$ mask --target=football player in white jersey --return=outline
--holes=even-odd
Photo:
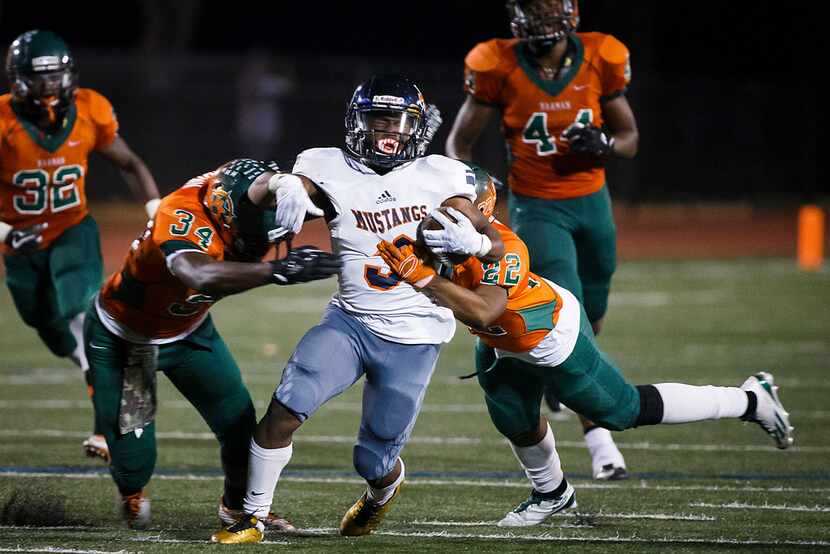
[[[456,328],[452,311],[437,306],[391,271],[377,252],[378,241],[386,240],[400,246],[414,243],[419,222],[439,206],[450,206],[462,212],[473,223],[463,228],[454,224],[442,233],[443,250],[496,262],[503,254],[504,246],[497,232],[471,202],[476,198],[474,173],[466,164],[440,155],[425,156],[432,129],[427,123],[427,106],[419,89],[403,76],[374,76],[356,88],[347,110],[345,148],[313,148],[299,154],[292,173],[274,176],[269,187],[276,194],[278,224],[288,232],[297,233],[307,217],[324,216],[331,232],[333,251],[343,263],[338,289],[319,324],[305,333],[288,362],[265,416],[260,420],[251,443],[247,492],[243,507],[249,515],[211,536],[214,542],[231,543],[260,542],[264,528],[258,518],[268,515],[279,476],[292,456],[292,434],[325,402],[344,391],[365,375],[361,423],[353,453],[354,468],[367,482],[367,490],[341,520],[340,533],[347,536],[367,535],[378,526],[398,493],[406,471],[399,455],[411,433],[442,344],[450,340]]]

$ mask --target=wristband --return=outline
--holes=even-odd
[[[478,259],[485,256],[489,253],[492,248],[492,243],[490,239],[485,234],[481,234],[481,246],[479,250],[474,254]]]
[[[13,227],[3,222],[0,222],[0,243],[4,243],[8,235],[13,229]]]
[[[425,287],[432,281],[435,276],[435,273],[431,273],[431,274],[412,284],[416,289],[421,289]]]
[[[161,202],[160,198],[153,198],[145,203],[145,210],[149,218],[153,219],[156,212]]]

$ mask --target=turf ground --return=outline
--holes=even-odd
[[[615,434],[634,477],[625,483],[597,483],[590,480],[590,463],[573,413],[550,415],[567,475],[577,488],[578,509],[535,528],[505,531],[494,522],[526,497],[529,489],[511,453],[489,421],[477,383],[455,377],[471,370],[471,339],[462,328],[444,350],[411,442],[403,452],[409,472],[408,484],[378,534],[357,539],[340,538],[335,531],[342,514],[363,490],[351,466],[351,449],[360,411],[360,383],[327,405],[297,433],[294,457],[279,485],[274,507],[306,531],[302,536],[270,536],[267,545],[232,548],[206,543],[217,522],[215,511],[221,488],[216,444],[197,414],[164,378],[160,378],[159,461],[151,486],[154,526],[144,533],[124,530],[116,514],[116,492],[102,464],[81,457],[80,443],[90,429],[91,411],[78,371],[52,356],[20,322],[4,286],[0,296],[0,552],[198,552],[223,549],[257,551],[284,547],[307,552],[357,551],[488,552],[553,550],[627,552],[709,552],[719,550],[797,551],[830,548],[830,429],[830,310],[830,273],[799,273],[788,259],[750,259],[720,262],[628,262],[621,265],[614,282],[611,305],[601,343],[635,383],[673,381],[734,386],[759,369],[773,370],[796,429],[796,447],[779,452],[758,426],[729,421],[638,429]],[[261,415],[285,360],[303,332],[317,321],[334,283],[266,288],[220,302],[213,311],[219,329],[236,356]]]

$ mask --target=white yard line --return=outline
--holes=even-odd
[[[774,510],[798,512],[830,512],[830,506],[824,506],[818,505],[810,506],[798,505],[794,506],[788,505],[772,505],[767,503],[760,505],[756,505],[737,502],[717,504],[709,503],[696,502],[688,504],[693,507],[699,507],[725,509],[760,510]]]
[[[619,449],[638,450],[724,452],[770,452],[777,451],[776,447],[760,445],[702,444],[652,443],[654,442],[618,442]],[[471,445],[493,446],[507,444],[504,439],[486,439],[458,436],[452,437],[414,436],[409,439],[409,444],[423,444],[449,446],[456,445],[464,446]],[[41,437],[66,438],[86,438],[88,433],[76,431],[52,430],[44,429],[28,430],[0,429],[0,438]],[[299,443],[334,444],[353,444],[357,437],[350,435],[306,435],[298,434],[295,440]],[[212,433],[206,432],[165,431],[156,433],[156,438],[164,440],[216,440]],[[801,453],[830,453],[830,446],[795,446],[785,455],[793,455]],[[557,448],[572,448],[581,449],[586,448],[583,441],[564,441],[557,441]]]
[[[11,548],[7,548],[0,546],[0,552],[53,552],[63,554],[129,554],[129,550],[77,550],[73,548],[64,548],[57,546],[35,546]],[[49,529],[56,529],[54,526]]]
[[[669,520],[688,521],[715,521],[718,519],[712,516],[693,514],[660,514],[638,513],[634,512],[630,513],[606,513],[601,511],[597,512],[584,513],[578,511],[574,512],[560,513],[553,516],[556,518],[576,518],[589,516],[598,518],[625,519]],[[449,527],[478,527],[495,526],[497,521],[479,521],[475,522],[453,521],[428,521],[412,521],[411,524],[415,525]]]
[[[830,493],[830,488],[762,487],[752,486],[684,485],[665,485],[653,484],[643,481],[621,484],[601,483],[576,479],[571,482],[580,490],[596,489],[600,490],[617,489],[628,492],[635,491],[673,491],[732,492],[747,493],[751,492],[774,493],[806,493],[823,494]],[[526,491],[529,484],[524,480],[516,480],[492,478],[473,479],[433,478],[412,477],[407,480],[407,486],[413,487],[424,486],[436,486],[440,487],[455,486],[459,487],[508,488]],[[42,478],[91,479],[110,479],[109,473],[48,472],[26,471],[0,472],[0,478]],[[324,484],[364,484],[365,481],[357,477],[323,477],[288,475],[282,475],[279,481],[284,482]],[[224,479],[221,475],[172,474],[155,474],[152,479],[175,481],[220,481]]]

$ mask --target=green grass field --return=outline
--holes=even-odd
[[[341,516],[364,488],[351,466],[351,450],[359,419],[360,384],[332,401],[297,433],[293,459],[278,487],[274,507],[306,532],[299,536],[271,536],[265,545],[225,547],[206,542],[218,525],[215,511],[221,488],[217,447],[205,424],[167,380],[160,378],[159,455],[157,470],[149,489],[153,504],[153,528],[142,532],[126,530],[116,515],[116,491],[102,463],[82,458],[80,443],[91,428],[92,411],[78,370],[50,355],[18,317],[4,286],[0,297],[0,552],[190,552],[287,548],[304,551],[500,552],[554,550],[620,552],[709,552],[719,550],[795,551],[830,547],[830,307],[830,273],[800,274],[791,260],[746,260],[725,262],[623,263],[615,277],[609,313],[600,343],[634,383],[673,381],[734,386],[759,369],[773,370],[796,429],[796,447],[779,452],[758,426],[729,421],[638,429],[615,434],[633,475],[629,481],[609,484],[590,481],[590,462],[574,413],[550,416],[566,472],[577,489],[578,509],[535,528],[506,531],[494,523],[528,495],[529,488],[508,447],[491,425],[476,381],[456,378],[471,370],[471,338],[461,326],[454,341],[445,348],[411,441],[403,453],[410,478],[400,498],[378,534],[357,539],[340,538],[335,532]],[[236,356],[260,414],[281,374],[282,365],[303,332],[317,321],[334,283],[264,289],[222,301],[213,309],[218,328]],[[12,512],[26,512],[27,527],[15,523]]]

